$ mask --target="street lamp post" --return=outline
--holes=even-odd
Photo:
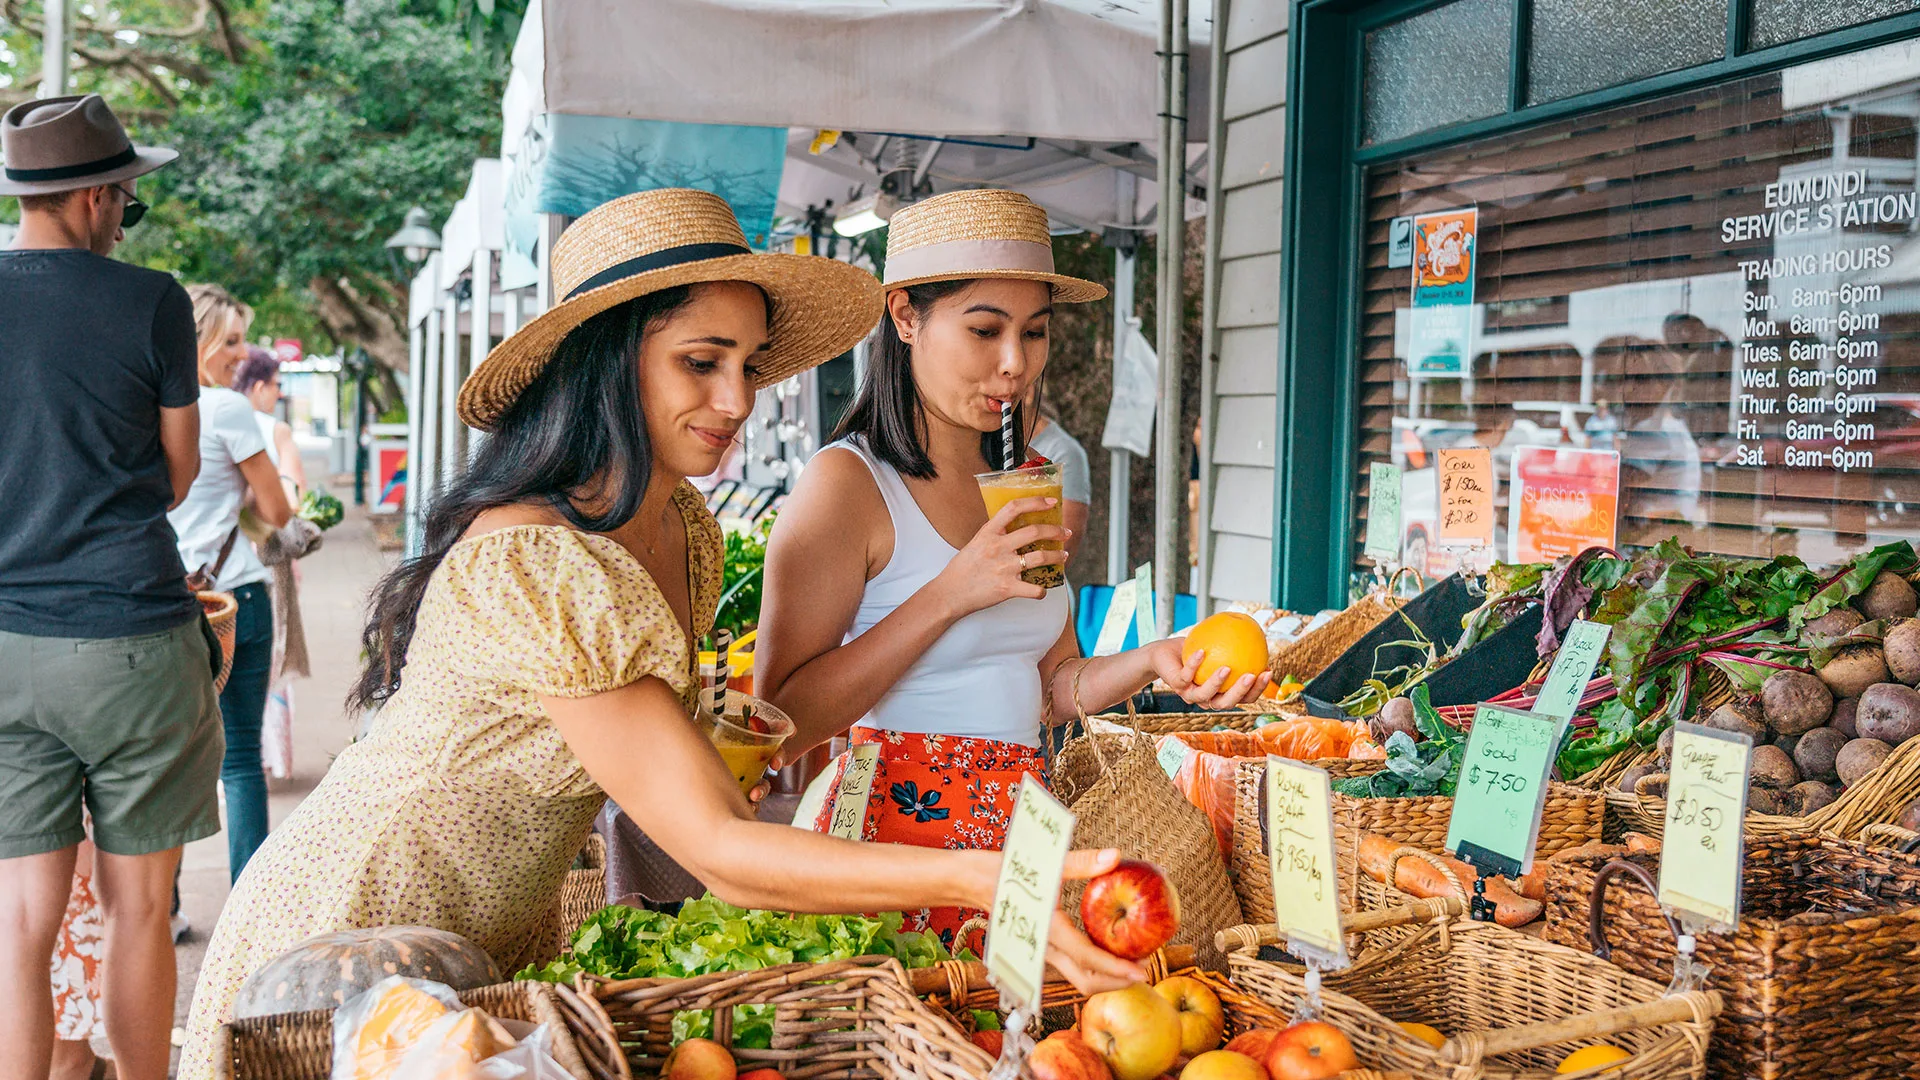
[[[423,362],[419,328],[408,314],[409,366],[408,387],[412,392],[407,403],[409,426],[405,518],[410,550],[415,550],[413,533],[426,481],[420,470],[423,407],[421,390],[429,384],[419,366]],[[431,226],[431,217],[423,207],[415,206],[406,213],[402,227],[384,242],[390,256],[397,250],[410,266],[417,267],[441,247],[441,237]],[[365,446],[367,441],[365,400],[368,373],[364,365],[360,377],[361,407],[356,416],[361,429],[355,433],[363,448],[356,462],[356,499],[364,499]],[[371,358],[361,351],[363,362],[370,363]]]

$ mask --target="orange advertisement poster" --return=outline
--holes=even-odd
[[[1525,446],[1516,449],[1513,456],[1509,516],[1509,559],[1514,562],[1545,562],[1595,546],[1613,547],[1616,541],[1620,467],[1618,452],[1559,447]]]
[[[1490,548],[1495,536],[1495,482],[1490,450],[1482,447],[1437,450],[1436,456],[1438,523],[1438,542],[1444,546]]]

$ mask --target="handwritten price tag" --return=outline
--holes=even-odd
[[[1402,533],[1402,469],[1389,463],[1375,462],[1370,465],[1368,512],[1364,554],[1382,564],[1398,564],[1400,556]]]
[[[1029,775],[1025,775],[1007,834],[988,933],[986,967],[1000,989],[1017,1005],[1038,1009],[1044,977],[1046,948],[1052,917],[1058,905],[1063,868],[1076,823],[1075,815]]]
[[[848,759],[835,796],[833,813],[829,823],[829,835],[852,840],[862,840],[872,781],[876,772],[880,748],[877,744],[867,743],[852,748],[848,753]]]
[[[1530,869],[1550,771],[1567,721],[1482,703],[1477,707],[1453,803],[1445,846],[1449,851],[1491,873],[1518,878]]]
[[[1722,928],[1738,924],[1744,820],[1752,743],[1747,735],[1683,723],[1676,725],[1670,780],[1658,893],[1662,905],[1698,916]]]
[[[1561,645],[1532,711],[1538,715],[1562,719],[1571,719],[1575,712],[1596,667],[1604,652],[1611,628],[1605,624],[1576,620],[1571,626]]]
[[[1445,546],[1486,547],[1492,545],[1495,523],[1494,499],[1495,489],[1491,450],[1481,447],[1438,450],[1437,455],[1436,481],[1438,488],[1438,541]]]
[[[1317,961],[1325,969],[1336,970],[1349,965],[1339,912],[1329,775],[1323,769],[1269,755],[1266,772],[1267,835],[1270,841],[1270,866],[1277,925],[1295,956]]]

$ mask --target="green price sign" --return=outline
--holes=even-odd
[[[1376,462],[1370,465],[1369,476],[1368,519],[1366,525],[1364,553],[1379,563],[1397,565],[1400,558],[1402,534],[1402,469],[1390,463]]]
[[[1482,703],[1477,707],[1455,793],[1445,845],[1448,850],[1486,872],[1513,878],[1529,871],[1552,764],[1568,720],[1550,717]]]
[[[1574,714],[1606,646],[1610,630],[1609,625],[1576,619],[1571,625],[1561,644],[1544,685],[1538,695],[1533,711],[1540,716],[1570,719]]]

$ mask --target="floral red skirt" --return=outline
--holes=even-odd
[[[869,795],[862,837],[866,841],[960,850],[997,850],[1002,847],[1022,777],[1031,774],[1043,784],[1047,782],[1046,762],[1039,748],[992,740],[883,731],[855,727],[850,733],[851,745],[877,744],[881,749]],[[982,935],[977,929],[956,945],[961,926],[986,913],[962,908],[937,908],[906,912],[906,929],[935,932],[950,951],[962,946],[982,955]],[[813,825],[814,831],[826,833],[845,760],[844,754],[837,764],[827,798]]]

